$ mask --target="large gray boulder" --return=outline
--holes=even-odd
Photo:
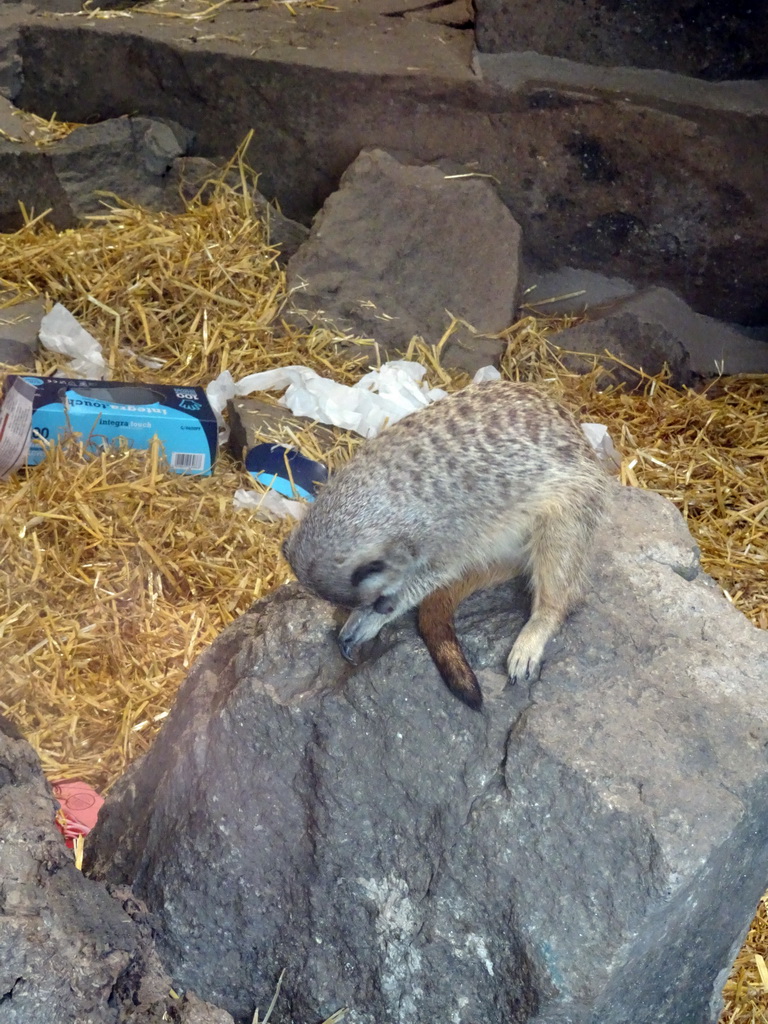
[[[38,757],[7,720],[0,720],[0,818],[3,822],[0,849],[2,880],[0,907],[0,1021],[4,1024],[104,1024],[118,1021],[118,1010],[109,1008],[109,1000],[120,976],[139,954],[139,939],[127,916],[103,887],[82,877],[54,824],[55,804],[41,774]]]
[[[296,309],[306,311],[306,319],[327,318],[350,333],[374,340],[385,354],[404,349],[416,334],[431,344],[437,344],[455,316],[483,334],[497,334],[511,325],[517,305],[521,229],[486,179],[449,173],[436,166],[412,166],[380,150],[362,152],[342,177],[338,191],[328,198],[315,220],[309,238],[288,262],[288,282]],[[499,359],[505,343],[475,336],[461,326],[442,348],[444,365],[461,367],[470,373]]]
[[[377,640],[358,669],[343,663],[335,646],[340,614],[290,584],[234,622],[194,667],[156,744],[111,792],[86,852],[90,874],[132,885],[156,916],[161,955],[176,977],[242,1017],[267,1001],[280,970],[286,968],[281,1007],[286,1020],[318,1020],[345,1004],[350,1024],[529,1022],[542,1024],[702,1024],[717,1018],[720,990],[768,878],[768,705],[768,636],[750,625],[700,569],[697,549],[674,506],[657,495],[616,487],[613,509],[600,538],[589,597],[548,650],[542,679],[530,688],[505,686],[504,659],[528,608],[522,589],[513,585],[477,595],[462,608],[457,627],[487,696],[480,715],[450,697],[408,618]]]

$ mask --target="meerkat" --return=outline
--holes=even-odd
[[[386,624],[420,604],[419,626],[427,647],[450,690],[472,708],[480,709],[483,695],[456,637],[452,619],[459,602],[475,589],[525,573],[532,593],[532,612],[513,645],[506,664],[511,682],[537,679],[545,647],[584,592],[592,540],[604,510],[608,480],[580,427],[564,408],[532,385],[496,380],[470,386],[401,419],[361,447],[351,460],[330,478],[284,545],[284,553],[299,582],[319,597],[352,610],[337,638],[342,655],[353,662],[361,645],[375,637]]]

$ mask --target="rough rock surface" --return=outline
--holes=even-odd
[[[17,367],[30,368],[34,367],[34,357],[29,348],[12,338],[0,337],[0,364],[11,367]]]
[[[257,211],[265,222],[269,244],[279,249],[278,262],[284,267],[309,236],[309,231],[307,227],[287,217],[255,189],[251,194]]]
[[[0,859],[3,867],[0,972],[0,1020],[10,1022],[25,1021],[47,1024],[117,1020],[117,1013],[107,1010],[107,1002],[119,976],[137,952],[137,938],[126,916],[101,886],[82,878],[54,825],[55,806],[31,747],[6,724],[6,731],[0,731],[0,800],[3,829],[0,838]]]
[[[532,51],[597,65],[655,68],[716,80],[762,78],[768,71],[765,55],[768,44],[768,8],[759,3],[735,4],[730,0],[710,0],[705,10],[689,0],[669,0],[661,5],[655,0],[635,0],[629,3],[607,3],[603,0],[583,0],[578,5],[566,0],[475,0],[477,45],[481,51]]]
[[[375,642],[366,662],[354,670],[340,659],[333,640],[340,616],[291,584],[235,622],[193,668],[155,745],[111,793],[85,855],[91,874],[132,884],[157,916],[164,960],[183,981],[242,1017],[269,999],[278,972],[286,968],[280,1010],[292,1020],[317,1020],[346,1004],[350,1024],[503,1021],[543,1024],[695,1024],[716,1020],[720,990],[764,887],[768,864],[768,710],[760,696],[768,682],[768,635],[751,626],[699,569],[697,550],[674,506],[656,495],[617,487],[613,510],[600,539],[590,595],[549,649],[542,679],[529,689],[504,687],[503,661],[526,613],[526,599],[515,585],[474,596],[459,614],[458,628],[486,693],[485,710],[478,715],[451,698],[407,619]]]
[[[170,979],[163,973],[151,942],[145,911],[128,892],[111,898],[104,886],[82,877],[54,824],[55,804],[35,753],[9,720],[0,717],[0,968],[0,1024],[148,1024],[166,1019],[163,1014],[173,1006],[174,1019],[189,1024],[203,1024],[204,1017],[194,1018],[195,1005],[187,1007],[169,997]],[[223,1024],[232,1018],[220,1010],[224,1017],[208,1019]]]
[[[8,141],[27,142],[32,142],[33,138],[27,126],[19,115],[18,109],[4,96],[0,92],[0,136]],[[0,53],[0,62],[2,57]]]
[[[53,171],[50,161],[44,158],[34,146],[6,141],[0,136],[0,232],[12,232],[18,230],[24,222],[18,203],[23,203],[28,212],[35,214],[50,209],[49,220],[57,229],[72,225],[73,221],[66,196]]]
[[[10,101],[20,92],[22,81],[22,62],[20,52],[20,26],[23,19],[19,18],[17,12],[13,11],[10,17],[0,18],[0,94],[5,100]],[[9,112],[8,107],[4,105],[4,114],[7,118]],[[10,134],[16,138],[15,124],[14,129]]]
[[[233,1024],[233,1018],[229,1013],[198,998],[192,991],[184,994],[178,1004],[172,1002],[167,1011],[167,1015],[161,1020],[168,1020],[177,1024]]]
[[[40,114],[84,122],[126,113],[168,118],[195,129],[197,155],[231,154],[250,129],[255,129],[248,162],[260,172],[260,189],[290,217],[308,223],[362,148],[378,147],[428,163],[446,159],[497,178],[501,197],[523,229],[527,253],[545,269],[571,263],[642,284],[667,284],[701,312],[737,323],[768,323],[764,284],[768,273],[768,191],[765,187],[764,155],[768,147],[768,82],[708,82],[660,71],[600,68],[531,53],[480,54],[472,67],[472,32],[427,20],[439,7],[410,12],[393,0],[361,0],[338,11],[308,6],[291,19],[280,5],[228,5],[218,11],[215,28],[132,12],[129,19],[52,18],[21,4],[0,4],[0,48],[15,45],[24,75],[11,73],[16,103]]]
[[[607,350],[626,363],[643,368],[649,374],[659,373],[665,361],[669,366],[672,384],[689,384],[692,376],[711,377],[719,374],[768,373],[768,343],[741,333],[729,325],[696,313],[683,301],[667,289],[654,287],[597,308],[591,314],[595,319],[550,336],[550,340],[564,349],[601,355]],[[605,361],[604,365],[613,378],[635,385],[639,378],[627,368]],[[577,369],[585,368],[587,362],[567,355],[563,361]]]
[[[45,301],[41,296],[21,301],[14,301],[17,297],[13,292],[0,292],[0,363],[34,368],[35,356],[38,345],[38,334],[40,323],[46,311]]]
[[[363,151],[342,177],[339,190],[329,198],[315,220],[309,238],[288,263],[288,279],[296,309],[307,312],[307,319],[328,318],[345,331],[373,339],[385,353],[405,349],[415,334],[436,345],[451,323],[451,315],[467,322],[481,334],[496,334],[511,325],[517,304],[520,228],[486,179],[451,175],[436,166],[410,166],[379,150]],[[473,371],[499,359],[504,343],[475,336],[460,326],[442,349],[444,364]]]

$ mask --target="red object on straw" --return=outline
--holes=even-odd
[[[66,845],[72,848],[75,837],[87,835],[96,823],[97,815],[105,800],[90,786],[81,780],[59,780],[51,783],[54,795],[60,806],[60,812],[56,817],[56,823],[66,840]]]

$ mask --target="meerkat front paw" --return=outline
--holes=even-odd
[[[534,652],[526,649],[526,643],[520,644],[518,640],[513,647],[508,657],[507,664],[508,674],[510,681],[513,685],[519,682],[534,682],[539,678],[541,670],[541,652]]]
[[[345,659],[355,665],[359,649],[366,641],[374,638],[379,632],[387,617],[377,612],[372,608],[365,608],[357,609],[350,614],[340,631],[338,638],[338,644],[340,652]]]
[[[511,682],[533,682],[539,678],[545,648],[548,642],[554,635],[565,617],[561,608],[546,608],[535,612],[524,626],[517,638],[509,655],[507,663],[509,677]]]

